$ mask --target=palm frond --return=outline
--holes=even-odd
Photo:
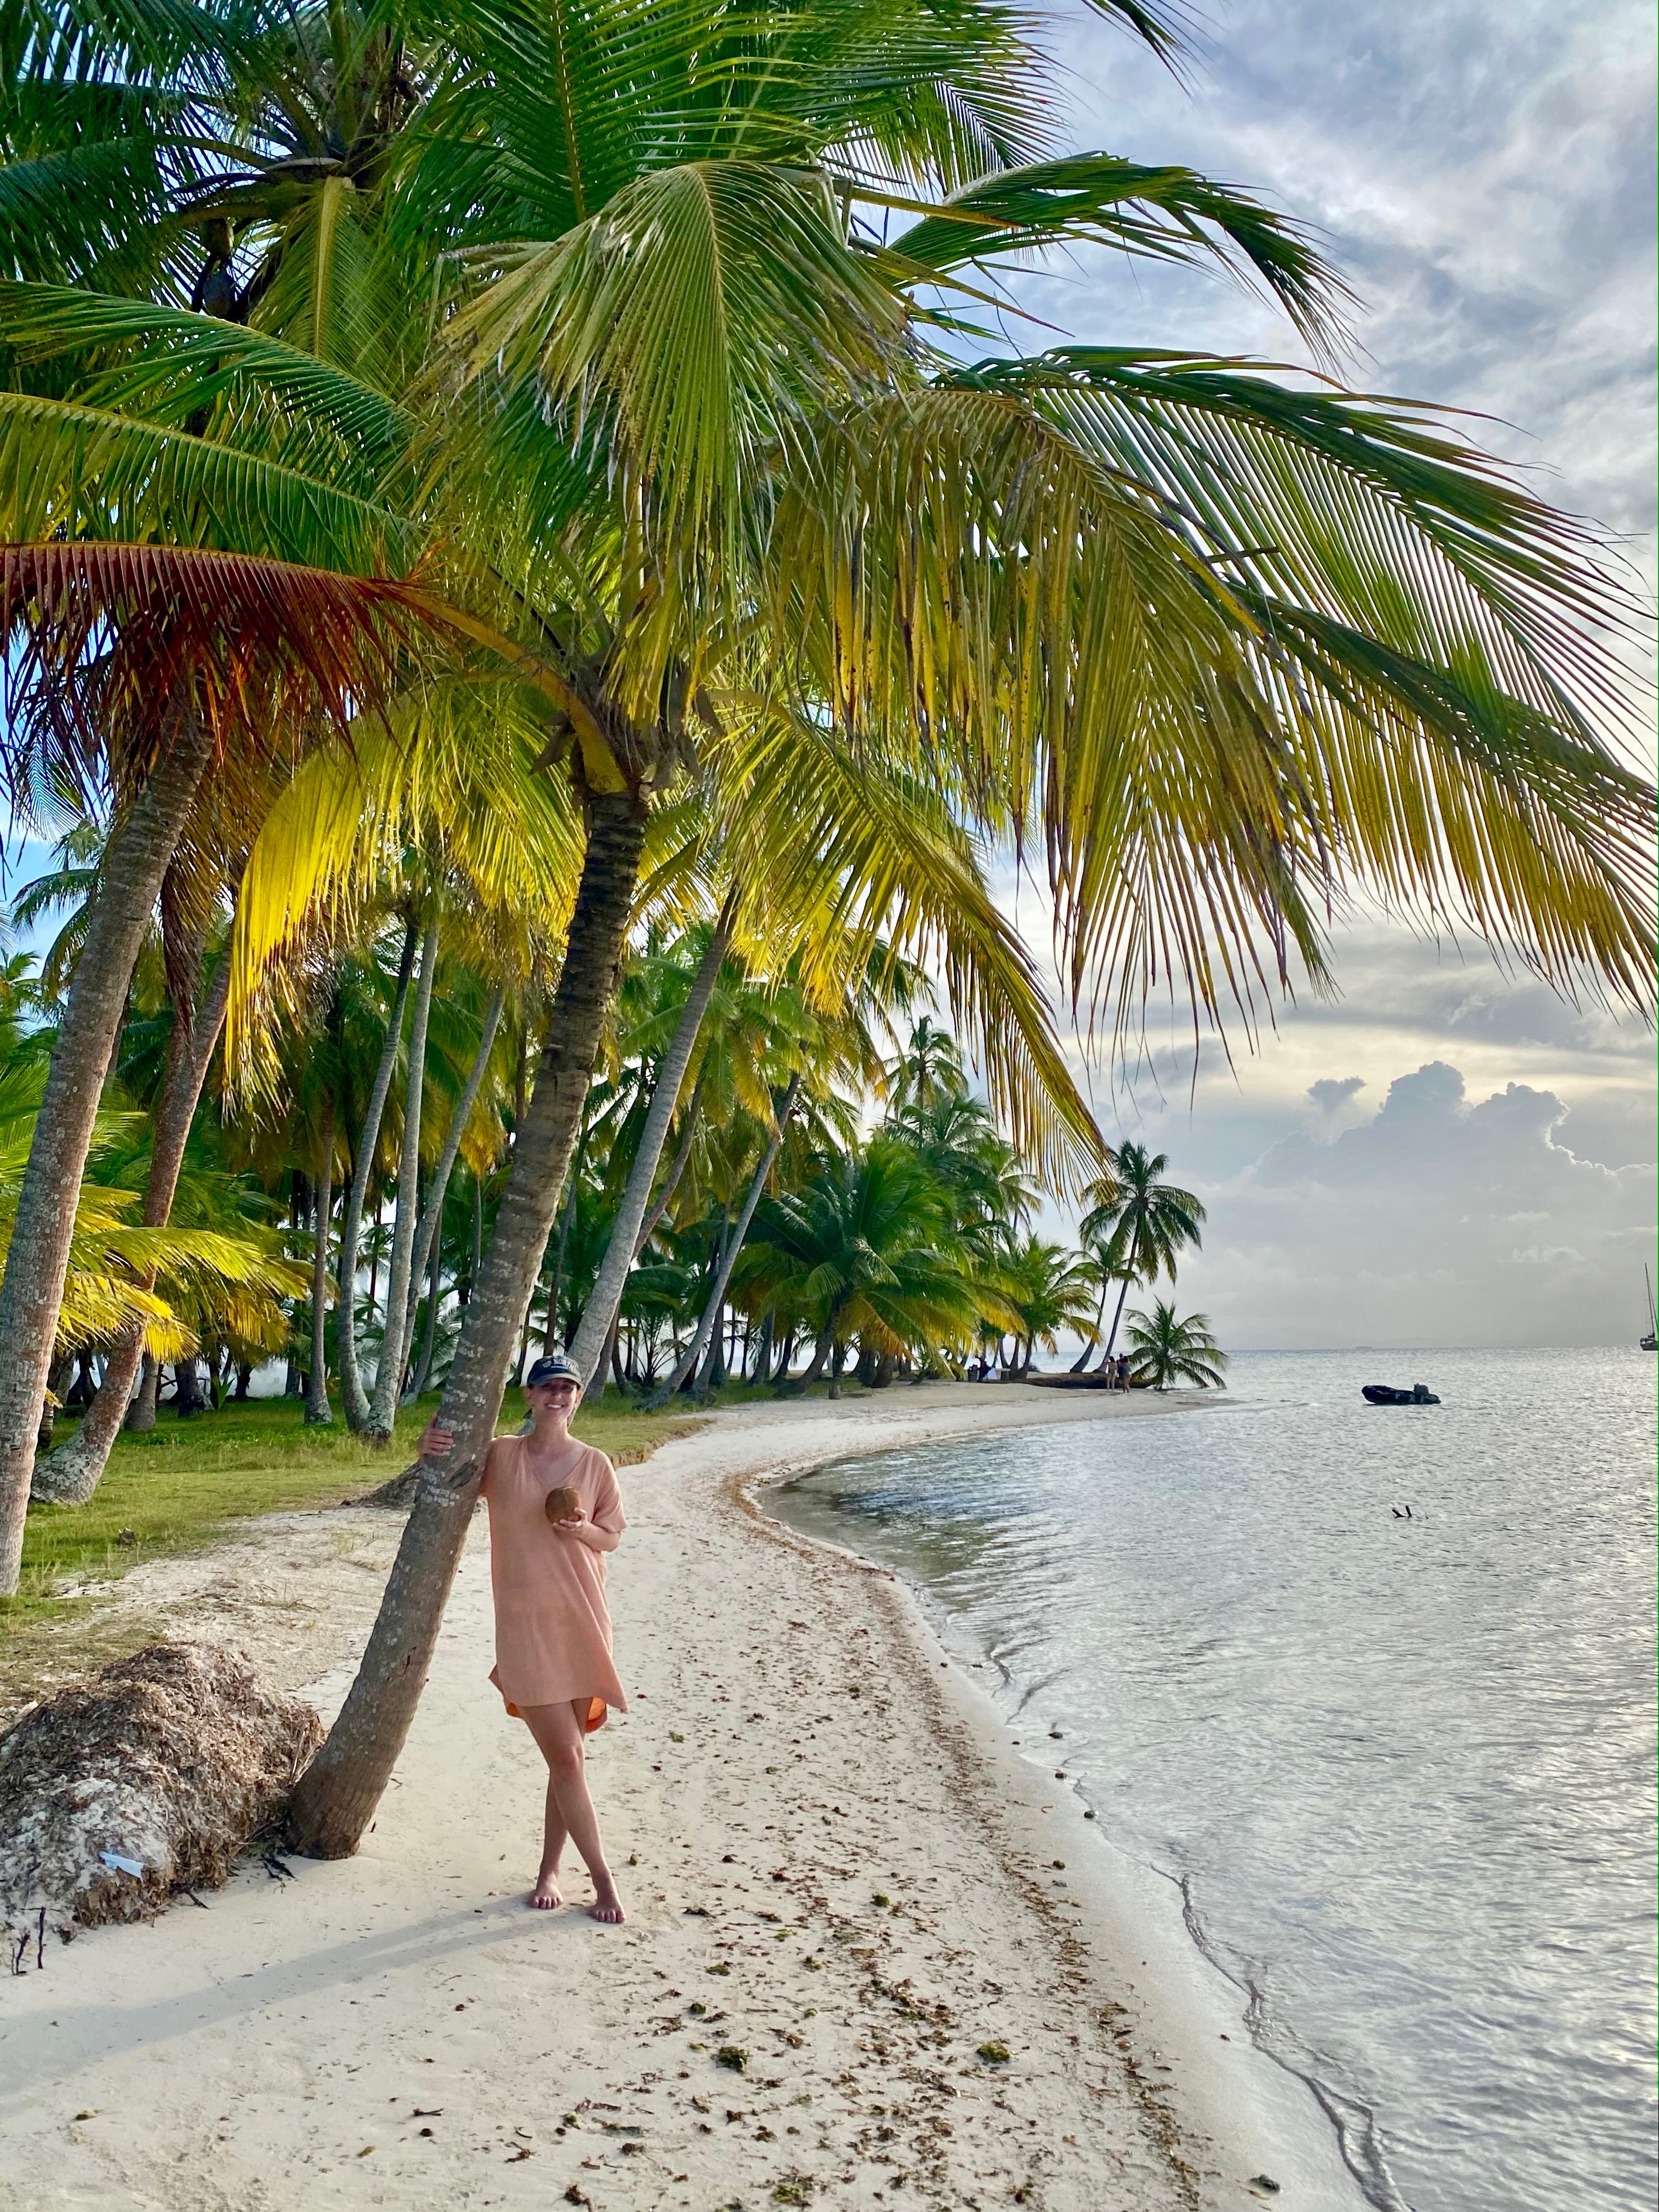
[[[1067,244],[1097,243],[1136,258],[1189,264],[1207,263],[1257,283],[1284,308],[1297,328],[1323,352],[1341,335],[1340,316],[1353,296],[1297,225],[1270,211],[1250,195],[1179,167],[1152,167],[1095,152],[1067,156],[978,178],[935,207],[867,189],[860,197],[920,217],[891,242],[895,271],[911,284],[945,280],[963,265],[981,268]]]

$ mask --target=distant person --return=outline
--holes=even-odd
[[[1130,1356],[1126,1353],[1118,1356],[1117,1362],[1118,1387],[1122,1392],[1128,1393],[1132,1388],[1131,1376],[1132,1365]]]
[[[562,1905],[561,1863],[566,1838],[574,1843],[597,1893],[588,1915],[602,1923],[619,1923],[626,1916],[605,1853],[586,1776],[585,1735],[604,1724],[610,1707],[626,1711],[626,1699],[613,1664],[604,1555],[617,1549],[626,1525],[614,1468],[605,1455],[568,1434],[582,1390],[579,1373],[562,1354],[536,1360],[522,1389],[533,1425],[528,1434],[495,1437],[486,1456],[480,1492],[489,1515],[496,1661],[491,1677],[511,1715],[526,1722],[549,1767],[542,1858],[529,1905],[549,1911]],[[434,1420],[416,1446],[420,1455],[441,1458],[453,1449],[453,1435]]]

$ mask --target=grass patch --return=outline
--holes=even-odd
[[[351,1435],[340,1419],[329,1429],[307,1428],[298,1401],[267,1398],[180,1420],[163,1408],[155,1431],[118,1438],[99,1490],[84,1507],[37,1504],[28,1512],[18,1595],[0,1601],[0,1633],[10,1635],[64,1614],[81,1602],[64,1587],[115,1578],[142,1559],[199,1548],[235,1521],[295,1508],[331,1506],[361,1494],[411,1461],[414,1443],[437,1402],[435,1396],[398,1413],[392,1445],[376,1450]],[[690,1425],[674,1413],[650,1415],[600,1407],[579,1412],[574,1431],[623,1465],[637,1462]],[[504,1426],[517,1426],[516,1409],[510,1404]],[[58,1440],[73,1431],[63,1419]]]

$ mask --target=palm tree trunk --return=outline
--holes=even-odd
[[[647,1407],[664,1405],[696,1367],[708,1345],[710,1335],[724,1304],[731,1275],[764,1188],[781,1149],[787,1123],[799,1094],[802,1079],[799,1070],[791,1079],[782,1103],[775,1113],[774,1130],[763,1156],[751,1180],[737,1223],[726,1242],[714,1282],[694,1339],[666,1384],[647,1401]]]
[[[647,809],[626,793],[591,797],[586,849],[562,971],[533,1093],[515,1136],[511,1168],[489,1251],[476,1281],[437,1418],[456,1439],[449,1459],[420,1462],[414,1501],[381,1607],[356,1680],[326,1741],[300,1782],[288,1819],[292,1848],[326,1858],[355,1852],[398,1757],[427,1674],[447,1595],[471,1517],[485,1455],[499,1416],[509,1362],[544,1255],[583,1113],[607,1009],[620,971],[647,825]]]
[[[543,1356],[552,1354],[560,1345],[558,1318],[567,1249],[577,1200],[578,1177],[580,1163],[579,1145],[573,1173],[568,1176],[565,1201],[559,1214],[557,1239],[544,1321]],[[526,1322],[526,1346],[520,1353],[520,1373],[523,1372],[523,1358],[528,1345],[528,1326]]]
[[[825,1333],[816,1342],[812,1359],[799,1378],[798,1387],[804,1389],[818,1379],[830,1354],[833,1340],[833,1324],[826,1324]]]
[[[1093,1337],[1085,1344],[1079,1357],[1068,1370],[1073,1374],[1079,1374],[1087,1368],[1095,1346],[1098,1343],[1110,1279],[1103,1273],[1101,1292]]]
[[[1130,1282],[1133,1279],[1132,1271],[1126,1271],[1121,1287],[1119,1298],[1115,1310],[1113,1324],[1100,1364],[1101,1370],[1104,1369],[1107,1360],[1112,1357],[1116,1334],[1120,1325]],[[1138,1249],[1138,1245],[1132,1255],[1132,1267]]]
[[[416,1234],[404,1352],[405,1366],[412,1343],[418,1303],[418,1285],[427,1272],[431,1254],[441,1243],[441,1221],[447,1186],[484,1077],[505,1006],[506,992],[504,985],[495,994],[484,1020],[479,1046],[449,1125],[431,1180],[425,1213]],[[422,1376],[430,1370],[429,1349],[422,1351]],[[418,1396],[423,1380],[410,1393]]]
[[[313,1233],[314,1240],[312,1290],[312,1354],[304,1419],[306,1425],[331,1425],[333,1417],[328,1397],[325,1333],[328,1298],[328,1231],[331,1208],[333,1152],[337,1115],[337,1099],[331,1095],[325,1118],[319,1167],[314,1183]]]
[[[80,1188],[116,1028],[125,1007],[131,977],[165,875],[212,750],[211,734],[198,717],[188,712],[175,718],[166,750],[106,847],[18,1197],[12,1237],[0,1286],[0,1596],[16,1589],[30,1486]]]
[[[695,976],[673,1036],[659,1068],[650,1105],[601,1266],[569,1355],[583,1378],[604,1370],[598,1364],[619,1304],[627,1276],[641,1247],[641,1232],[652,1188],[691,1054],[730,943],[737,896],[735,889],[722,905],[707,951]],[[672,1173],[661,1204],[665,1209],[677,1178]],[[689,1151],[690,1123],[679,1147],[683,1154]]]
[[[151,1158],[141,1218],[146,1227],[164,1227],[169,1218],[190,1130],[225,1018],[231,967],[228,945],[214,973],[206,997],[187,1027],[173,1039],[160,1109],[154,1128]],[[143,1363],[143,1332],[140,1327],[126,1333],[112,1345],[102,1381],[75,1437],[35,1467],[32,1495],[59,1503],[82,1504],[93,1497],[125,1420]]]
[[[665,1215],[687,1167],[695,1136],[704,1086],[706,1070],[700,1069],[682,1120],[682,1133],[667,1175],[643,1219],[636,1237],[632,1257],[637,1261]]]
[[[436,1343],[436,1328],[441,1287],[441,1243],[434,1242],[429,1255],[426,1316],[420,1357],[404,1402],[414,1402],[428,1387]]]
[[[367,1434],[374,1443],[389,1443],[405,1370],[411,1285],[419,1285],[412,1265],[419,1206],[419,1153],[426,1052],[440,934],[435,914],[425,931],[414,999],[407,1058],[403,1138],[394,1214],[393,1237],[380,1358]]]
[[[370,1408],[358,1365],[355,1334],[355,1305],[358,1249],[365,1200],[372,1176],[380,1126],[400,1044],[404,1008],[419,939],[417,924],[412,918],[406,927],[396,992],[357,1149],[342,1224],[337,1280],[337,1349],[343,1409],[349,1428],[362,1433],[368,1425]]]
[[[154,1355],[145,1353],[142,1365],[138,1391],[125,1424],[131,1432],[139,1433],[153,1431],[156,1424],[161,1365]]]

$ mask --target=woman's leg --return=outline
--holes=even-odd
[[[545,1794],[544,1847],[537,1882],[529,1901],[532,1906],[542,1909],[557,1909],[563,1902],[560,1882],[562,1853],[568,1833],[550,1774]]]
[[[620,1923],[625,1915],[603,1850],[597,1819],[586,1784],[584,1736],[574,1705],[567,1703],[523,1707],[523,1717],[547,1763],[550,1774],[547,1838],[550,1849],[555,1840],[553,1823],[556,1817],[579,1851],[593,1881],[597,1895],[590,1916],[606,1923]],[[562,1850],[563,1834],[556,1838]]]

